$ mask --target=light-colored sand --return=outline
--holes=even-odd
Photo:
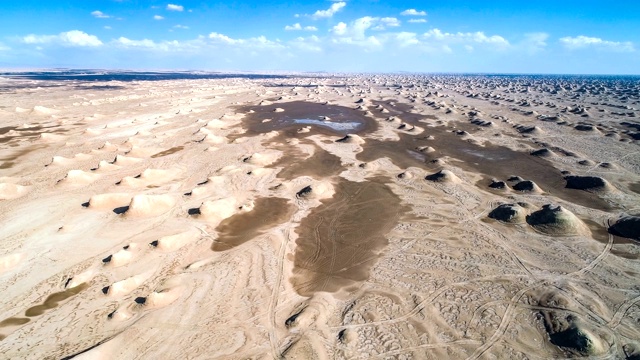
[[[0,359],[59,359],[78,354],[77,359],[280,359],[543,359],[576,356],[615,359],[640,351],[640,248],[637,229],[640,199],[639,101],[637,85],[585,79],[451,76],[328,76],[317,77],[110,82],[108,88],[88,92],[66,82],[57,87],[19,87],[0,96],[0,326]],[[362,128],[347,135],[305,123],[279,128],[289,116],[332,122],[362,122]],[[312,102],[318,113],[304,112]],[[273,204],[286,204],[291,209],[273,208]],[[0,79],[14,85],[22,80]]]

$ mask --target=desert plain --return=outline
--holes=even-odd
[[[301,74],[161,79],[46,79],[4,74],[0,82],[0,358],[13,359],[546,359],[557,358],[640,359],[640,80],[635,77],[440,75],[363,75]]]

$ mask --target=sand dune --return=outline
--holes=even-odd
[[[0,200],[4,200],[15,199],[23,196],[29,192],[30,187],[11,183],[0,183]]]
[[[132,199],[132,195],[125,193],[107,193],[105,194],[101,194],[93,195],[88,202],[88,207],[90,208],[104,210],[110,210],[121,207],[128,206]]]
[[[196,231],[189,231],[187,232],[164,236],[150,243],[154,247],[161,251],[166,252],[171,252],[175,251],[188,244],[195,241],[200,237],[200,233]]]
[[[145,169],[143,172],[135,176],[129,176],[125,177],[120,181],[120,185],[124,186],[133,187],[152,186],[156,186],[170,181],[178,177],[180,173],[180,171],[176,169]]]
[[[127,156],[121,155],[117,155],[113,164],[120,166],[130,166],[142,161],[142,159],[134,157]]]
[[[281,156],[281,152],[277,151],[266,151],[261,153],[255,153],[243,159],[243,162],[249,163],[254,165],[263,166],[267,166],[272,164],[278,160]]]
[[[60,184],[67,184],[76,186],[87,185],[92,183],[98,180],[101,176],[101,175],[83,171],[84,170],[72,169],[74,170],[69,170],[67,174],[64,179],[60,180]]]
[[[219,221],[227,218],[231,216],[239,210],[238,201],[232,197],[225,198],[216,200],[210,200],[203,203],[199,208],[199,212],[201,216],[205,219],[212,221]]]
[[[142,217],[157,216],[165,213],[172,209],[176,205],[176,201],[171,195],[135,195],[132,199],[125,213],[126,217]]]
[[[126,295],[130,293],[142,284],[147,280],[153,275],[155,271],[151,270],[144,273],[133,276],[116,282],[108,286],[108,288],[103,288],[103,293],[111,297],[121,297]]]

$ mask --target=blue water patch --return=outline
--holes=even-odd
[[[294,119],[293,122],[297,124],[304,124],[322,126],[330,128],[337,131],[357,130],[363,123],[357,122],[334,122],[326,120],[306,119]]]

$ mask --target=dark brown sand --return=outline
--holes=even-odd
[[[219,235],[212,245],[212,250],[217,251],[223,251],[231,249],[244,243],[254,238],[259,235],[265,230],[286,221],[293,215],[295,208],[287,199],[281,198],[270,197],[268,198],[259,198],[255,200],[255,206],[253,210],[246,212],[234,215],[222,221],[216,229]]]
[[[515,151],[505,147],[488,144],[480,146],[462,139],[448,128],[442,127],[427,128],[423,136],[399,134],[400,138],[399,142],[368,140],[363,147],[364,151],[358,155],[356,159],[366,162],[385,156],[389,157],[393,163],[402,168],[410,166],[415,166],[430,170],[435,168],[429,161],[447,156],[461,161],[456,161],[455,165],[469,171],[480,173],[499,180],[505,180],[512,175],[518,175],[525,179],[533,181],[546,192],[562,199],[595,209],[610,210],[611,206],[597,195],[574,189],[569,189],[565,187],[566,182],[559,170],[545,159],[529,155],[528,153]],[[423,146],[432,146],[437,151],[427,154],[420,153],[415,150]],[[435,140],[426,140],[427,135],[433,135]]]
[[[385,179],[375,178],[363,183],[341,180],[336,186],[336,193],[333,198],[325,200],[306,217],[302,221],[297,231],[299,235],[294,260],[292,284],[300,295],[307,296],[319,291],[333,292],[368,278],[370,269],[388,242],[385,236],[397,223],[407,208],[401,205],[399,197],[393,193],[385,183]]]
[[[247,131],[246,135],[251,135],[269,132],[275,130],[296,130],[309,125],[316,132],[331,135],[351,133],[363,133],[375,131],[378,128],[376,122],[372,119],[367,117],[360,111],[342,106],[300,101],[294,101],[286,103],[275,103],[271,105],[255,106],[244,106],[237,109],[238,112],[247,113],[242,121]],[[293,123],[294,119],[315,119],[319,120],[324,116],[329,117],[331,122],[356,122],[360,124],[357,129],[351,130],[336,130],[329,127],[305,124],[299,124]],[[274,108],[280,108],[284,110],[283,112],[274,112]],[[305,137],[313,133],[301,134]],[[271,120],[267,122],[263,122],[263,120]]]
[[[31,307],[25,311],[25,316],[29,317],[33,317],[42,315],[47,310],[52,309],[57,307],[59,302],[63,301],[74,296],[78,294],[89,287],[89,283],[83,283],[75,287],[67,289],[61,292],[56,293],[49,295],[43,304]]]
[[[151,158],[155,158],[167,156],[178,152],[179,151],[183,150],[184,146],[177,146],[161,152],[155,154],[151,156]]]
[[[313,155],[305,159],[301,156],[304,154],[288,154],[280,161],[272,166],[277,167],[282,166],[283,168],[278,175],[281,179],[293,179],[300,176],[310,176],[316,178],[321,178],[335,175],[340,172],[343,168],[340,158],[326,151],[317,146]]]

